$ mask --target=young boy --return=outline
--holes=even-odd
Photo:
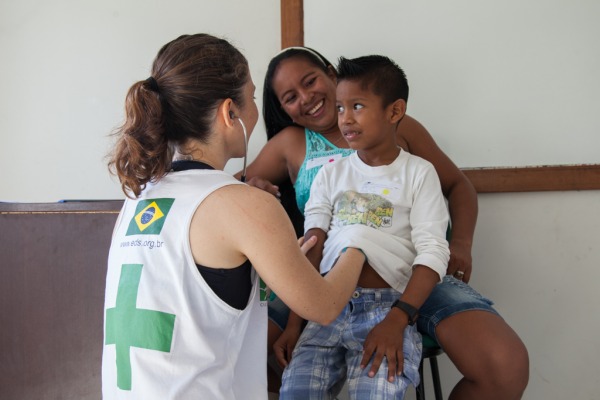
[[[354,399],[397,399],[403,397],[409,384],[417,385],[419,380],[418,369],[421,353],[421,340],[415,326],[418,310],[434,286],[445,275],[449,254],[448,244],[445,237],[449,217],[436,172],[430,163],[403,150],[395,144],[396,127],[405,114],[408,95],[408,85],[404,72],[389,58],[381,56],[367,56],[349,60],[341,57],[338,68],[337,103],[339,128],[355,153],[323,167],[315,178],[305,212],[305,237],[317,235],[318,243],[308,254],[314,265],[319,266],[322,275],[329,271],[344,248],[349,246],[362,248],[367,257],[356,291],[336,321],[326,326],[310,322],[303,331],[283,376],[280,399],[319,399],[337,395],[344,382],[348,383],[350,397]],[[382,363],[388,367],[379,369]]]

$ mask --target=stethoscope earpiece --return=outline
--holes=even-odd
[[[244,135],[245,145],[245,149],[243,165],[242,173],[240,179],[241,183],[246,181],[246,168],[247,164],[248,146],[248,138],[246,126],[241,118],[233,116],[232,118],[236,118],[240,123],[242,127]],[[229,115],[233,115],[232,111]]]
[[[246,167],[247,163],[248,145],[248,140],[247,131],[244,123],[240,117],[235,116],[234,112],[230,110],[229,115],[232,120],[237,119],[240,123],[242,127],[244,135],[245,143],[245,152],[244,157],[243,168],[242,173],[240,179],[241,182],[245,182],[246,178]]]

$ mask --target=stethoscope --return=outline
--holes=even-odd
[[[248,146],[248,138],[246,126],[241,118],[234,115],[233,111],[229,111],[229,115],[231,119],[237,119],[240,123],[242,127],[244,135],[245,146],[245,150],[244,157],[242,173],[240,179],[241,183],[246,181],[246,168],[247,164]]]

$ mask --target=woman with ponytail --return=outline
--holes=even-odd
[[[337,266],[326,278],[320,276],[302,253],[315,243],[309,242],[299,247],[291,224],[284,211],[270,194],[242,183],[222,170],[230,158],[245,157],[248,137],[258,120],[258,111],[253,98],[255,89],[245,57],[227,41],[205,34],[183,35],[165,45],[159,52],[153,64],[150,77],[134,84],[127,93],[125,122],[115,133],[117,140],[108,166],[119,179],[126,198],[114,230],[109,256],[106,282],[102,374],[103,397],[107,399],[262,399],[267,397],[266,362],[267,324],[266,285],[273,289],[297,313],[308,319],[327,324],[336,317],[352,294],[364,261],[364,254],[351,248],[341,254]]]

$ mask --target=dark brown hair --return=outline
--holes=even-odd
[[[137,197],[149,182],[156,182],[169,171],[175,147],[190,139],[195,139],[206,143],[210,134],[214,115],[221,101],[229,98],[240,107],[244,107],[243,88],[249,78],[248,61],[235,47],[225,40],[206,34],[182,35],[163,46],[158,53],[152,67],[151,77],[133,84],[127,95],[125,105],[125,122],[116,131],[117,141],[109,160],[109,170],[119,178],[124,193],[129,197]]]
[[[399,99],[408,102],[409,87],[405,73],[395,62],[386,56],[376,55],[370,55],[352,59],[348,59],[344,57],[340,57],[337,65],[338,79],[338,83],[344,80],[360,82],[363,89],[370,90],[382,99],[383,105],[385,107]]]

